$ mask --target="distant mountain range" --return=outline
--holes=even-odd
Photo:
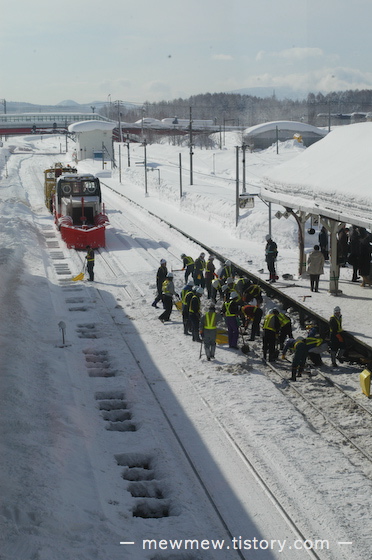
[[[6,101],[7,113],[38,112],[51,112],[55,111],[62,112],[73,112],[90,113],[98,110],[109,103],[106,101],[94,101],[85,104],[81,104],[71,99],[62,101],[55,105],[40,105],[24,102],[20,102]],[[252,87],[227,92],[243,95],[248,95],[260,98],[267,98],[274,97],[280,100],[286,99],[297,100],[303,100],[307,98],[309,91],[296,90],[289,88]],[[132,103],[127,103],[122,102],[129,107],[133,107]]]
[[[58,111],[59,112],[70,112],[91,113],[97,111],[102,107],[107,104],[107,102],[99,101],[95,101],[85,104],[80,104],[72,100],[66,100],[54,105],[40,105],[24,102],[19,102],[7,101],[6,103],[7,113],[22,113],[29,112],[36,113],[34,112],[46,113]]]

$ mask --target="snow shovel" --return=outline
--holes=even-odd
[[[243,333],[241,330],[240,332],[243,344],[241,348],[241,351],[245,354],[251,353],[250,352],[250,348],[248,344],[245,340],[244,337]]]
[[[86,266],[84,263],[84,266],[82,272],[80,273],[76,276],[72,278],[72,281],[79,281],[84,279],[85,268]]]

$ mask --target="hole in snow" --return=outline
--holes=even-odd
[[[112,422],[121,422],[126,420],[130,420],[132,417],[131,411],[127,410],[115,410],[109,411],[103,410],[102,409],[101,414],[104,420]]]
[[[95,399],[98,400],[107,400],[112,399],[123,400],[124,398],[124,393],[121,391],[110,391],[108,392],[96,392],[95,395]]]
[[[141,502],[137,505],[133,511],[133,517],[150,518],[160,518],[169,517],[169,505],[166,503],[160,503],[156,500],[152,501],[151,499],[146,501]]]
[[[120,431],[125,432],[132,431],[136,431],[137,429],[136,425],[131,422],[127,421],[122,421],[124,422],[110,422],[105,426],[107,430],[112,431]]]
[[[133,482],[128,486],[128,490],[133,497],[142,497],[159,499],[163,499],[164,497],[163,493],[156,482]]]
[[[99,403],[99,409],[107,411],[128,409],[127,408],[127,403],[124,401],[120,399],[113,399],[109,400],[104,400],[100,402]]]
[[[137,481],[152,480],[155,478],[155,474],[153,470],[150,470],[138,467],[126,467],[123,471],[121,476],[124,480],[136,482]]]

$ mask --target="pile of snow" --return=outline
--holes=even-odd
[[[344,208],[370,221],[370,217],[372,210],[372,193],[371,188],[372,166],[372,123],[367,122],[336,128],[323,139],[305,150],[302,155],[284,163],[263,177],[263,184],[266,190],[276,193],[282,193],[296,197],[314,201],[320,207],[334,208],[335,211]]]

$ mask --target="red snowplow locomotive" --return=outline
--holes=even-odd
[[[105,230],[108,219],[104,212],[104,207],[102,204],[100,183],[98,178],[91,174],[85,174],[65,173],[57,178],[55,192],[53,198],[53,211],[56,224],[61,233],[62,238],[66,243],[68,248],[85,249],[88,244],[93,248],[105,247]]]

